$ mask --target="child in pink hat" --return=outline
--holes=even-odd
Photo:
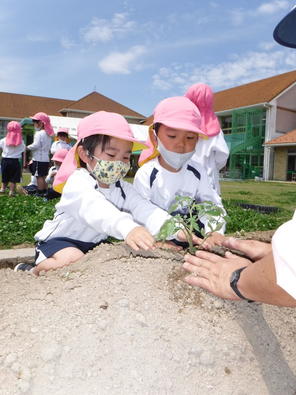
[[[48,186],[47,192],[45,196],[45,200],[49,200],[62,197],[60,193],[55,191],[52,187],[55,177],[62,163],[66,157],[68,153],[68,149],[58,149],[60,150],[56,151],[52,158],[52,159],[54,165],[50,168],[47,176],[45,180]]]
[[[225,140],[223,132],[221,129],[219,121],[213,110],[213,104],[214,96],[212,90],[208,85],[201,83],[197,83],[188,88],[185,95],[188,98],[198,107],[201,115],[201,129],[206,133],[209,138],[207,139],[201,139],[197,145],[193,159],[197,161],[200,165],[204,166],[206,170],[213,188],[220,194],[219,172],[226,164],[229,154],[229,150]]]
[[[34,236],[37,242],[36,251],[36,259],[34,265],[21,264],[17,266],[15,270],[30,270],[37,275],[42,270],[56,269],[73,263],[80,259],[86,252],[92,249],[110,236],[119,239],[124,239],[127,244],[135,250],[142,249],[146,250],[154,248],[154,239],[152,235],[157,234],[163,223],[170,217],[166,212],[155,206],[138,194],[134,189],[132,185],[122,180],[129,170],[133,143],[140,143],[133,136],[130,128],[127,122],[121,115],[103,111],[88,116],[81,120],[78,126],[78,141],[68,153],[61,166],[55,178],[54,189],[62,194],[61,200],[56,206],[56,212],[53,220],[45,222],[44,227]]]
[[[50,149],[52,142],[52,136],[55,134],[51,125],[49,116],[43,112],[39,112],[31,117],[34,125],[35,131],[33,143],[27,147],[32,153],[32,164],[30,168],[32,175],[37,177],[37,196],[43,196],[46,194],[47,186],[45,179],[48,173],[50,161],[49,156]]]
[[[2,176],[2,185],[0,191],[0,193],[5,193],[6,189],[9,183],[9,196],[15,196],[16,184],[20,182],[21,178],[21,166],[20,161],[22,157],[22,154],[25,150],[25,145],[22,138],[22,129],[20,123],[15,121],[10,121],[7,126],[7,132],[6,137],[0,140],[0,150],[2,150],[1,170]]]
[[[54,155],[58,150],[63,149],[69,150],[71,149],[71,145],[68,143],[69,135],[69,128],[61,127],[57,130],[56,141],[53,142],[51,146],[51,154]]]
[[[190,196],[199,202],[210,201],[222,207],[222,202],[220,197],[210,184],[207,174],[204,168],[192,159],[199,141],[207,137],[205,132],[201,128],[201,118],[200,111],[193,102],[185,96],[168,98],[160,102],[155,108],[153,125],[149,129],[149,149],[143,150],[140,159],[140,168],[135,175],[134,186],[139,193],[156,205],[165,210],[169,209],[175,201],[176,196]],[[207,246],[221,243],[225,226],[224,221],[220,233],[215,232],[207,241]],[[208,222],[205,217],[199,225],[209,231]],[[174,214],[186,214],[177,210]],[[202,237],[198,232],[197,236]]]

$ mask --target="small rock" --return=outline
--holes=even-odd
[[[17,357],[15,353],[12,353],[7,355],[4,361],[4,365],[7,367],[10,367],[13,363],[14,362],[16,361]]]
[[[118,303],[118,306],[125,308],[129,308],[130,304],[129,305],[129,300],[124,298],[119,300],[118,299],[117,305]]]
[[[210,366],[214,364],[214,359],[212,353],[208,351],[204,351],[200,356],[200,364],[206,366]]]
[[[19,380],[18,383],[18,387],[21,392],[24,393],[28,391],[30,387],[30,383],[24,380]]]
[[[61,353],[61,347],[56,343],[50,343],[52,344],[48,344],[41,349],[41,353],[40,354],[43,361],[47,362],[55,359],[59,357]]]
[[[213,304],[216,309],[221,309],[223,306],[223,301],[221,300],[215,300]]]

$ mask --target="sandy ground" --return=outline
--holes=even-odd
[[[159,250],[142,256],[133,255],[125,245],[102,245],[85,257],[81,263],[36,278],[25,273],[14,273],[10,268],[0,269],[0,295],[2,303],[0,309],[0,394],[66,395],[121,394],[177,394],[294,395],[296,391],[296,309],[280,308],[265,305],[223,301],[200,290],[196,290],[182,282],[183,272],[181,268],[182,256],[178,253]]]

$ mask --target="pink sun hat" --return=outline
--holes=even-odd
[[[65,127],[59,127],[59,128],[56,133],[58,134],[61,133],[65,133],[69,135],[69,128]]]
[[[59,170],[55,178],[53,186],[57,192],[61,193],[66,182],[69,177],[76,169],[80,167],[80,160],[76,150],[80,141],[87,137],[99,134],[106,135],[134,143],[144,148],[148,147],[145,143],[140,141],[133,136],[130,126],[123,116],[116,113],[103,111],[99,111],[84,118],[79,122],[77,130],[78,138],[77,142],[68,153]]]
[[[214,96],[212,90],[208,85],[202,83],[198,83],[193,85],[186,91],[185,96],[193,102],[198,108],[200,112],[201,116],[201,129],[210,137],[216,136],[220,133],[221,127],[218,119],[214,112],[213,107]]]
[[[140,166],[159,155],[157,148],[157,140],[153,131],[153,126],[157,123],[176,129],[184,130],[196,133],[205,136],[207,134],[201,130],[201,117],[199,109],[196,106],[191,100],[184,96],[177,96],[164,99],[155,108],[153,116],[153,124],[149,129],[149,137],[146,143],[150,148],[143,150],[139,158],[139,164]]]
[[[49,116],[45,113],[43,112],[39,112],[30,118],[34,121],[34,120],[43,122],[45,131],[49,136],[53,136],[54,135],[54,131],[51,124]]]
[[[59,149],[59,150],[55,152],[55,153],[51,159],[53,161],[63,162],[69,151],[66,149]]]
[[[15,121],[12,121],[7,124],[7,132],[5,141],[8,146],[17,146],[21,144],[22,140],[22,129],[20,123]]]

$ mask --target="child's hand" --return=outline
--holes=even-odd
[[[177,234],[177,240],[181,242],[187,242],[186,234],[183,230],[179,230]],[[192,235],[192,240],[194,245],[200,245],[202,243],[203,239],[200,238],[193,234]]]
[[[222,246],[224,241],[226,240],[225,236],[217,232],[213,232],[206,240],[203,244],[202,242],[202,247],[209,250],[215,246]]]
[[[137,251],[140,249],[148,250],[151,249],[155,249],[155,241],[152,235],[151,234],[145,227],[141,226],[138,226],[129,232],[125,240],[126,244],[127,244],[132,248]]]

